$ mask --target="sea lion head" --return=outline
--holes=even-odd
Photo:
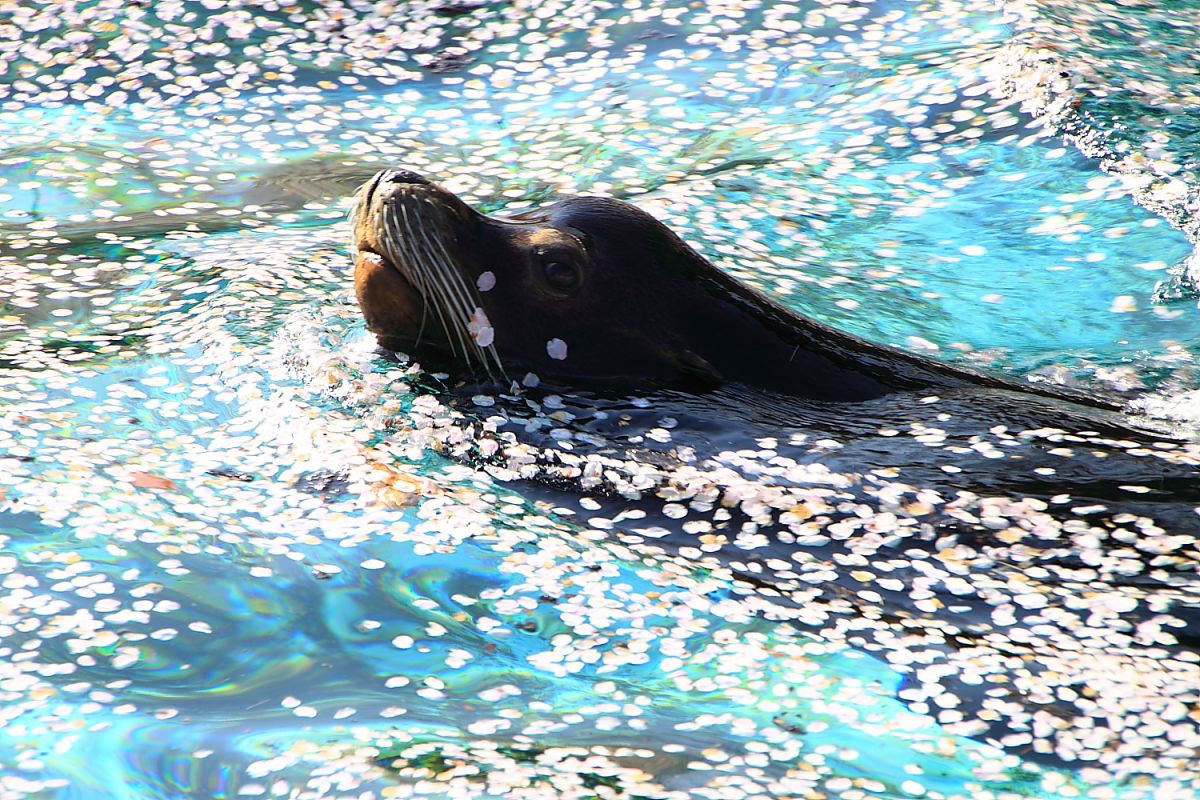
[[[606,197],[571,197],[540,209],[505,218],[482,215],[446,189],[408,170],[383,170],[358,192],[353,218],[356,294],[368,326],[384,348],[410,353],[428,367],[497,380],[521,380],[528,372],[552,381],[670,385],[703,374],[708,365],[687,350],[678,326],[679,306],[695,288],[696,273],[714,269],[655,218],[632,205]]]

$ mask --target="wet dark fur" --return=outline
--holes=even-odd
[[[354,244],[360,260],[355,283],[364,315],[383,347],[437,360],[437,368],[504,381],[533,372],[541,379],[569,386],[706,389],[730,382],[822,401],[865,401],[899,391],[974,385],[1053,397],[1097,408],[1118,409],[1120,402],[982,374],[868,342],[794,313],[714,267],[659,221],[632,204],[605,197],[573,197],[509,219],[480,215],[448,191],[409,171],[381,172],[361,190],[355,214]],[[445,256],[432,270],[452,268],[471,295],[464,303],[483,309],[496,337],[491,348],[480,348],[463,333],[469,311],[455,311],[424,286],[411,251],[435,251]],[[549,284],[544,271],[550,261],[576,272],[579,283],[565,291]],[[568,346],[567,358],[558,361],[547,354],[547,341],[561,338]],[[496,286],[486,293],[476,290],[476,281],[486,270],[495,274]],[[389,235],[410,250],[407,256],[388,246]],[[385,265],[362,262],[365,253],[379,253]]]

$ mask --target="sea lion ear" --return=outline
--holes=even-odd
[[[716,388],[724,382],[723,375],[705,359],[691,350],[684,350],[677,354],[676,358],[679,369],[678,381],[682,388],[696,390],[707,390]]]

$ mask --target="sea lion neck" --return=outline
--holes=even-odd
[[[678,324],[688,344],[686,359],[693,364],[708,364],[718,381],[728,381],[823,401],[863,401],[877,398],[898,390],[930,385],[940,379],[917,358],[910,361],[893,351],[840,332],[790,311],[761,293],[733,279],[697,255],[679,302],[684,311]]]
[[[750,386],[821,401],[862,402],[900,391],[932,392],[970,386],[1037,396],[1107,411],[1120,411],[1124,404],[1116,398],[1083,394],[1066,387],[1015,381],[1002,375],[989,375],[951,363],[940,362],[842,332],[786,308],[755,289],[722,272],[691,251],[703,268],[693,269],[690,284],[678,293],[679,302],[687,310],[675,324],[685,335],[690,351],[685,360],[707,365],[710,384],[731,381]]]

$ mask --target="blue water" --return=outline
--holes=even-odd
[[[1078,459],[1029,446],[1021,464],[993,461],[995,407],[975,404],[949,424],[915,400],[843,413],[722,399],[621,401],[547,400],[514,429],[537,449],[560,448],[546,431],[560,425],[578,453],[616,443],[611,484],[669,449],[674,476],[751,500],[725,504],[755,516],[758,490],[806,498],[779,511],[819,520],[814,537],[863,521],[847,552],[795,538],[722,547],[649,490],[643,501],[590,497],[586,482],[526,481],[464,453],[489,439],[489,405],[447,396],[434,379],[375,353],[351,293],[345,198],[376,169],[403,164],[435,178],[490,213],[520,209],[566,193],[607,193],[644,205],[718,265],[800,311],[867,338],[1015,377],[1064,382],[1083,392],[1151,392],[1145,406],[1194,439],[1196,390],[1194,89],[1186,74],[1196,35],[1191,4],[1060,6],[922,3],[492,3],[473,10],[427,4],[187,2],[153,4],[25,3],[0,8],[0,443],[0,794],[36,798],[319,797],[1197,797],[1194,533],[1190,517],[1192,461],[1163,462],[1069,441]],[[999,535],[956,565],[978,597],[943,575],[933,608],[912,591],[968,540],[886,539],[894,519],[923,521],[925,504]],[[1055,611],[945,644],[1010,596],[1018,609],[1044,595]],[[789,605],[769,585],[791,569],[827,593]],[[909,441],[910,421],[949,430],[961,453]],[[1093,470],[1112,469],[1113,484],[1148,486],[1099,500],[1085,490]],[[1010,707],[979,701],[979,687],[1014,686]],[[630,417],[636,436],[589,418],[602,409]],[[810,470],[771,470],[773,457],[794,458]],[[1014,477],[1037,465],[1038,488]]]

